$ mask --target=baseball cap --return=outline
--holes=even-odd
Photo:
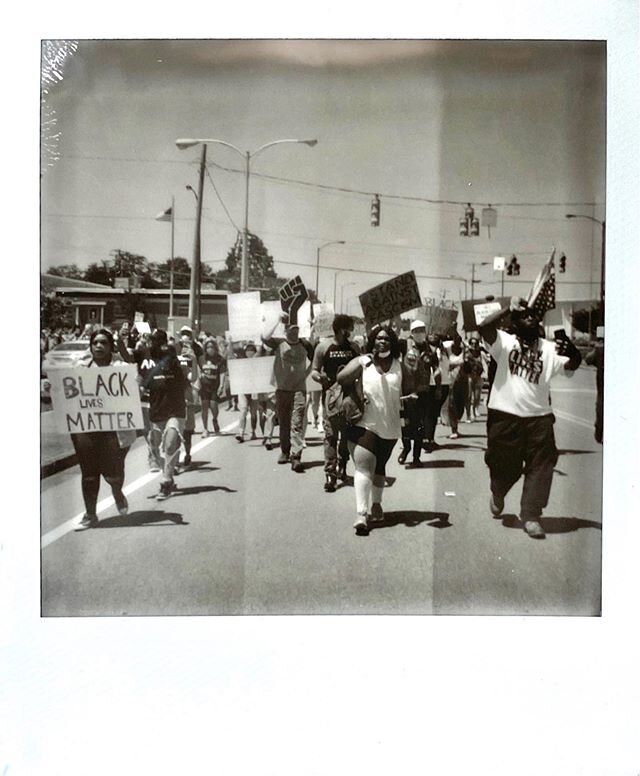
[[[410,331],[413,331],[419,328],[426,328],[426,324],[423,322],[419,320],[415,320],[411,322],[410,327]]]
[[[180,330],[180,333],[192,333],[192,328],[186,325],[184,326],[182,326]]]

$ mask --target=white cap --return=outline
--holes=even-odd
[[[416,329],[421,328],[425,328],[426,330],[426,324],[423,322],[419,320],[415,320],[411,322],[410,327],[410,331],[414,331]]]
[[[186,325],[182,327],[181,326],[180,333],[192,333],[192,328]]]

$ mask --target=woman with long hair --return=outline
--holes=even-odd
[[[200,364],[201,377],[200,384],[200,397],[202,408],[203,438],[209,437],[208,421],[210,409],[214,435],[221,431],[218,420],[219,412],[219,403],[226,394],[226,382],[227,362],[220,352],[218,343],[215,338],[211,337],[204,342],[204,352]]]
[[[396,442],[401,436],[400,400],[402,392],[402,371],[400,359],[400,346],[397,335],[389,325],[382,325],[372,329],[367,342],[366,355],[358,356],[350,361],[337,375],[337,382],[345,389],[359,381],[363,397],[362,417],[347,428],[349,449],[355,466],[354,481],[357,513],[354,527],[357,535],[367,535],[369,517],[374,521],[383,520],[382,498],[385,481],[385,468]]]
[[[96,507],[101,475],[110,486],[119,515],[126,515],[128,511],[128,503],[123,491],[125,475],[124,462],[129,448],[136,436],[135,431],[101,431],[71,434],[71,438],[81,470],[81,483],[85,513],[75,530],[84,530],[98,525]],[[81,368],[105,367],[123,362],[114,356],[115,344],[111,333],[108,329],[100,328],[93,332],[89,338],[90,358]]]

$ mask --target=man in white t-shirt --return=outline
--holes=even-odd
[[[486,462],[490,470],[491,512],[496,517],[503,512],[505,496],[524,472],[524,481],[519,514],[525,531],[532,538],[545,538],[545,533],[539,519],[548,502],[554,468],[558,457],[553,428],[555,420],[551,405],[549,384],[552,377],[565,369],[571,375],[581,363],[580,353],[568,339],[552,342],[539,337],[539,320],[523,298],[512,297],[510,305],[486,318],[478,328],[497,364],[496,373],[488,405]],[[512,333],[497,329],[507,312],[511,312]]]

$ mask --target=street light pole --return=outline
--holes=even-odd
[[[191,326],[194,331],[194,338],[199,325],[200,279],[201,249],[201,234],[202,206],[207,145],[204,143],[202,150],[199,174],[199,179],[197,199],[196,222],[194,244],[194,251],[193,264],[191,272],[188,315],[190,320]]]
[[[577,214],[566,214],[564,218],[571,219],[581,219],[589,220],[600,225],[601,229],[601,267],[600,290],[601,320],[604,325],[605,295],[605,275],[606,253],[606,222],[589,215]]]
[[[300,139],[284,139],[268,142],[252,152],[244,152],[234,145],[226,141],[213,138],[180,138],[175,141],[177,147],[181,150],[200,144],[216,143],[228,147],[240,155],[245,163],[245,206],[240,286],[241,291],[247,291],[249,283],[248,241],[249,231],[248,223],[250,166],[251,159],[264,150],[272,146],[288,143],[304,144],[310,147],[317,145],[317,139],[304,140]]]
[[[338,240],[336,241],[330,241],[319,246],[316,251],[316,285],[315,289],[316,295],[319,301],[319,280],[320,258],[320,251],[325,248],[331,245],[345,244],[345,240]]]

